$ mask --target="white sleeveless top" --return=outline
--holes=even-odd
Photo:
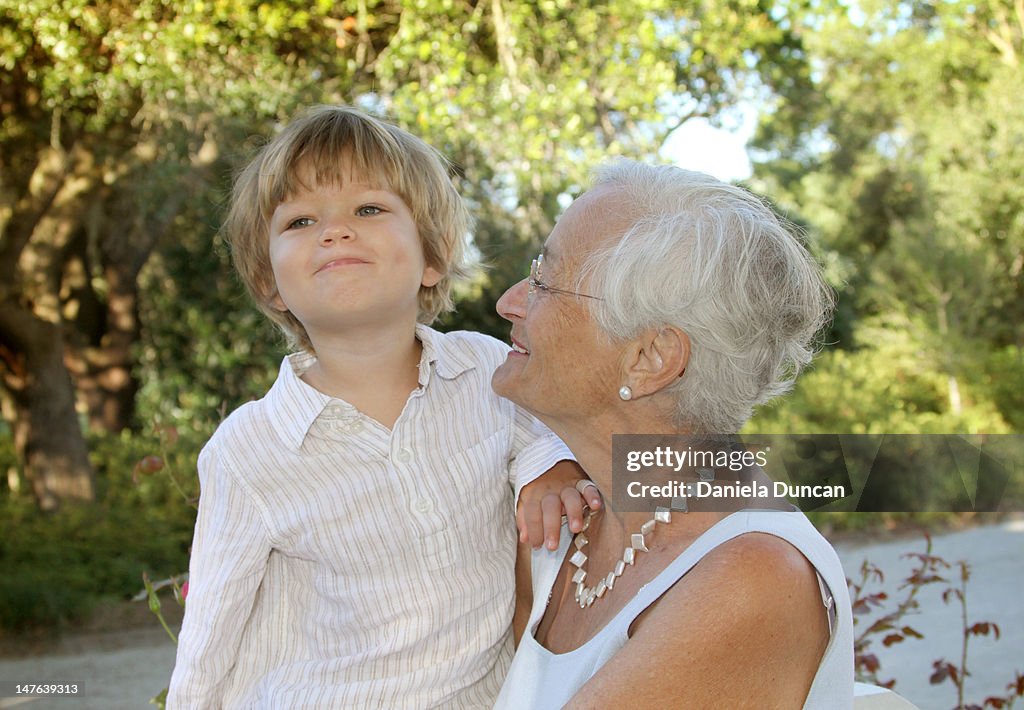
[[[495,706],[495,710],[544,710],[562,707],[628,641],[628,630],[633,621],[707,554],[719,545],[744,533],[757,532],[772,534],[789,542],[809,560],[834,596],[835,618],[831,637],[803,706],[804,710],[847,710],[853,707],[854,670],[853,665],[853,626],[850,600],[845,575],[833,549],[801,512],[741,511],[726,517],[704,533],[647,585],[594,637],[578,648],[563,654],[554,654],[539,644],[533,637],[547,606],[549,595],[572,538],[564,525],[558,551],[538,550],[533,552],[532,571],[534,602],[527,626]]]

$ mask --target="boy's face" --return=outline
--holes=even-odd
[[[311,339],[334,336],[363,325],[383,325],[384,321],[417,318],[419,288],[436,285],[442,276],[425,262],[418,230],[410,210],[399,195],[386,188],[371,186],[372,181],[345,168],[342,174],[347,176],[342,185],[316,183],[310,170],[299,170],[301,188],[278,205],[270,220],[269,253],[278,292],[271,303],[277,309],[290,311],[304,326]]]

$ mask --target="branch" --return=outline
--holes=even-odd
[[[1019,62],[1016,49],[1014,45],[1014,30],[1011,26],[1013,20],[1009,17],[1005,7],[998,3],[994,9],[994,18],[996,25],[985,33],[986,39],[999,51],[1003,62],[1009,66],[1016,68]],[[1014,0],[1014,11],[1018,27],[1024,32],[1024,0]]]
[[[695,118],[710,118],[711,114],[705,110],[697,108],[683,114],[676,120],[671,122],[661,131],[657,135],[657,141],[659,145],[664,143],[670,134],[681,127],[689,121]]]
[[[597,122],[603,138],[605,147],[609,146],[615,140],[616,132],[609,115],[611,107],[606,104],[599,92],[594,92],[594,110],[597,118]]]
[[[28,190],[16,203],[8,220],[0,226],[0,283],[8,288],[13,284],[18,262],[34,231],[47,212],[51,208],[67,177],[70,162],[66,152],[47,147],[42,149],[35,169],[28,183]]]
[[[31,348],[31,343],[39,338],[41,333],[49,324],[39,319],[28,309],[16,303],[12,298],[0,300],[0,349],[12,353],[27,353]]]
[[[1010,40],[1008,40],[999,33],[991,29],[986,32],[986,37],[990,42],[999,52],[1004,63],[1012,67],[1018,67],[1018,61],[1015,48]]]
[[[368,22],[368,12],[366,0],[358,0],[356,29],[359,37],[359,43],[356,49],[356,62],[357,66],[367,68],[371,65],[376,58],[371,38],[367,30]]]
[[[492,0],[491,4],[499,62],[514,84],[519,88],[518,73],[518,66],[514,54],[511,49],[510,32],[502,7],[501,0]]]

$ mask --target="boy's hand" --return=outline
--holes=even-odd
[[[591,483],[583,470],[574,461],[560,461],[545,473],[521,489],[516,516],[520,542],[529,542],[531,547],[538,548],[544,543],[549,550],[557,550],[563,513],[567,517],[570,530],[577,533],[583,526],[583,508],[587,506],[596,511],[602,504],[602,498],[597,486]]]

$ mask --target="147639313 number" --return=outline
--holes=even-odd
[[[0,698],[5,695],[14,696],[55,695],[78,695],[82,687],[81,683],[27,683],[13,682],[6,688],[0,686]]]

